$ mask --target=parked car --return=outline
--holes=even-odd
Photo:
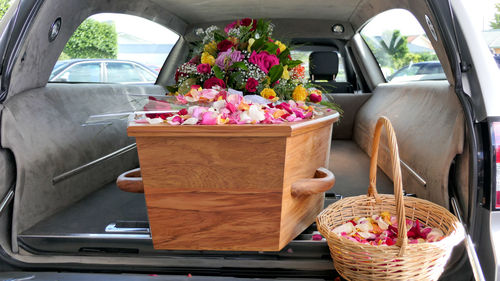
[[[402,68],[398,70],[393,74],[386,79],[389,81],[397,82],[406,81],[431,80],[442,80],[446,78],[444,71],[439,61],[429,61],[427,62],[420,62],[411,64]]]
[[[132,84],[153,84],[156,80],[158,74],[147,67],[137,62],[123,60],[101,59],[73,59],[71,60],[61,60],[56,63],[48,81],[51,82],[64,82],[109,83]]]
[[[405,192],[433,202],[459,215],[468,235],[467,239],[454,250],[440,280],[470,280],[484,273],[486,280],[500,280],[500,154],[500,86],[497,80],[500,73],[480,35],[472,27],[466,0],[369,0],[265,1],[77,0],[31,1],[15,0],[0,23],[1,76],[0,81],[0,265],[0,278],[13,280],[82,279],[93,280],[176,280],[191,277],[195,280],[252,280],[332,280],[340,275],[334,270],[326,240],[311,240],[317,230],[314,223],[280,251],[266,252],[160,250],[153,247],[146,206],[147,195],[122,192],[115,185],[116,176],[139,166],[135,140],[128,137],[126,118],[87,124],[89,116],[133,111],[138,98],[164,95],[166,86],[173,84],[177,67],[188,61],[197,28],[218,24],[220,29],[242,16],[273,19],[275,36],[303,51],[338,53],[345,69],[344,93],[324,93],[325,98],[332,99],[344,109],[342,121],[334,127],[332,145],[329,168],[337,176],[334,188],[325,194],[326,206],[344,196],[365,194],[367,190],[373,128],[377,119],[383,115],[392,121],[398,140]],[[96,62],[102,75],[87,75],[88,80],[72,83],[71,71],[66,77],[57,61],[69,38],[83,20],[94,14],[103,13],[124,13],[152,20],[180,34],[154,85],[132,85],[128,79],[114,80],[103,72],[111,62]],[[438,57],[444,74],[441,80],[387,83],[373,48],[362,36],[377,17],[395,10],[404,14],[401,19],[415,18]],[[393,186],[389,155],[385,149],[380,149],[376,187],[380,193],[391,193]],[[310,76],[341,90],[334,78],[338,71],[338,62],[321,60],[326,70],[318,76],[311,67]],[[382,26],[374,26],[371,30],[374,40],[381,40]],[[48,83],[55,65],[57,73],[58,83]],[[401,26],[400,20],[391,16],[384,21]],[[186,225],[186,233],[200,225]],[[98,81],[117,81],[117,84],[93,83]],[[245,170],[245,158],[236,170]],[[175,161],[164,170],[176,170]],[[229,151],[234,147],[228,144],[220,150]],[[206,153],[200,140],[200,154]],[[211,166],[207,162],[193,164]]]

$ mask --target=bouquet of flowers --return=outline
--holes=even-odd
[[[259,95],[271,102],[287,100],[294,100],[298,102],[311,102],[318,103],[322,101],[322,93],[319,89],[307,87],[307,83],[304,66],[301,65],[302,61],[292,59],[289,47],[277,40],[271,38],[273,26],[268,20],[245,18],[231,23],[221,30],[216,26],[211,26],[205,30],[201,29],[196,30],[196,34],[202,39],[194,46],[192,59],[180,66],[177,70],[175,76],[176,85],[169,87],[169,92],[186,96],[190,100],[198,101],[190,92],[194,89],[200,92],[200,88],[207,89],[225,90],[229,89],[241,92],[245,95]]]

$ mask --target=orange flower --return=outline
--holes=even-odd
[[[291,79],[296,80],[301,80],[305,78],[305,67],[301,65],[298,65],[290,70],[290,75]]]

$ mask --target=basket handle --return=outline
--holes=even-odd
[[[326,191],[333,187],[335,183],[335,177],[333,173],[329,170],[320,166],[315,172],[314,178],[302,179],[297,181],[292,184],[291,189],[291,196],[296,197],[304,196],[321,193]]]
[[[140,193],[144,193],[144,188],[140,168],[137,168],[132,170],[125,172],[118,177],[116,183],[118,187],[122,190],[127,192]]]
[[[403,197],[402,179],[401,172],[399,153],[396,136],[392,125],[388,118],[381,116],[378,120],[376,125],[372,147],[372,154],[370,164],[370,170],[369,177],[370,181],[368,191],[368,196],[373,196],[377,203],[382,203],[376,188],[376,178],[377,168],[378,152],[382,127],[385,126],[387,133],[389,147],[391,154],[391,159],[394,188],[394,194],[396,202],[396,213],[398,220],[398,237],[396,245],[400,247],[399,256],[403,256],[405,252],[408,243],[406,221]]]

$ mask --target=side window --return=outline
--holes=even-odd
[[[98,83],[102,82],[102,72],[101,63],[97,62],[87,62],[83,61],[85,62],[76,63],[69,66],[65,69],[60,71],[53,79],[53,81],[60,82],[85,82]]]
[[[124,83],[145,82],[143,75],[136,69],[132,63],[120,62],[106,62],[106,69],[107,77],[106,82],[115,83]]]
[[[177,34],[165,27],[146,19],[135,16],[120,14],[111,14],[107,13],[94,15],[85,20],[74,33],[67,43],[49,78],[49,82],[69,83],[73,82],[140,84],[146,83],[151,84],[155,83],[159,70],[165,61],[172,48],[179,38]]]
[[[373,18],[361,31],[361,35],[371,50],[377,61],[387,81],[394,82],[428,80],[444,80],[446,77],[444,72],[433,48],[430,40],[417,20],[409,11],[401,9],[395,9],[380,14]]]

